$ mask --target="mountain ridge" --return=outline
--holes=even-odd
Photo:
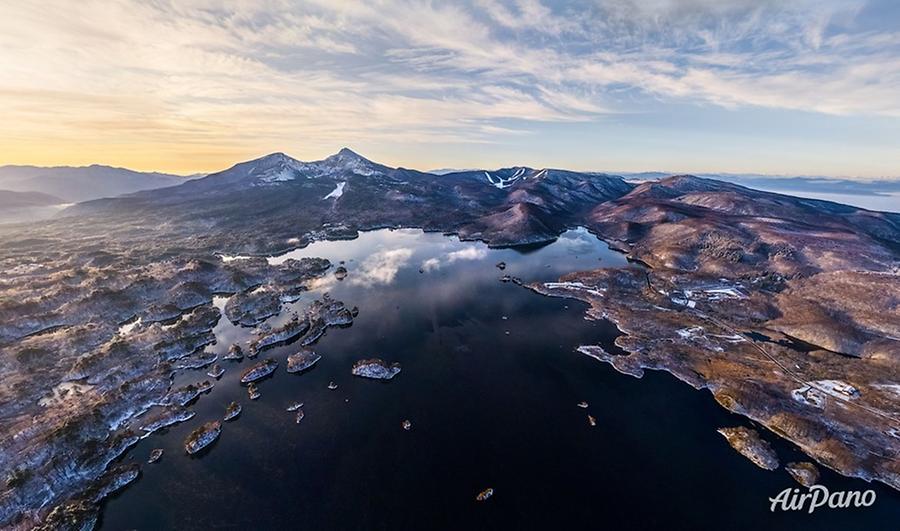
[[[144,213],[186,223],[200,222],[237,229],[265,216],[272,229],[300,216],[318,225],[332,226],[382,225],[389,220],[393,224],[454,231],[464,235],[492,235],[492,245],[514,245],[520,242],[523,227],[537,227],[527,237],[528,242],[551,241],[591,205],[624,195],[634,187],[618,177],[595,175],[559,170],[518,167],[495,171],[463,172],[442,176],[405,168],[393,168],[370,160],[346,147],[319,161],[301,161],[279,152],[236,164],[224,170],[162,190],[148,190],[117,198],[96,200],[78,204],[64,211],[63,216],[95,215],[121,217]]]
[[[475,170],[438,175],[411,169],[389,167],[370,160],[346,147],[318,161],[301,161],[279,151],[236,164],[224,170],[169,188],[143,191],[116,198],[84,202],[66,209],[58,216],[98,216],[104,219],[134,219],[136,215],[162,216],[174,223],[215,225],[240,233],[264,219],[272,234],[295,233],[305,225],[326,227],[326,232],[339,236],[355,227],[406,226],[453,232],[464,238],[483,239],[495,247],[549,241],[569,227],[595,224],[616,239],[627,239],[641,224],[621,225],[629,217],[675,221],[686,216],[762,215],[758,205],[767,204],[786,219],[793,215],[811,219],[824,213],[846,216],[844,222],[875,237],[887,233],[890,246],[896,226],[895,215],[858,214],[869,210],[836,203],[756,190],[737,184],[704,177],[679,175],[633,184],[618,176],[556,169],[515,166],[493,170]],[[633,204],[624,206],[620,203],[640,191]],[[611,212],[616,221],[611,225],[602,212]],[[254,245],[274,245],[256,240]]]
[[[134,192],[180,184],[191,178],[157,172],[141,172],[124,168],[95,164],[87,166],[64,166],[44,167],[29,165],[10,165],[0,166],[0,188],[18,192],[38,192],[56,196],[67,202],[76,202],[121,195]]]
[[[39,207],[63,204],[65,200],[47,193],[29,191],[23,192],[0,189],[0,208],[16,208]]]

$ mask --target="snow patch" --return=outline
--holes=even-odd
[[[117,333],[121,336],[126,336],[130,334],[137,326],[141,324],[142,320],[139,316],[138,318],[125,323],[120,326]]]
[[[247,260],[253,257],[248,256],[239,255],[218,255],[221,260],[225,263],[227,263],[238,260]]]
[[[795,389],[791,392],[792,398],[799,403],[820,409],[824,407],[826,399],[826,395],[817,389],[807,386],[800,387],[802,388]]]
[[[337,175],[348,172],[357,175],[365,177],[369,177],[384,174],[379,168],[371,162],[348,150],[342,150],[337,154],[317,163],[312,163],[308,166],[313,170],[310,177],[316,177]]]
[[[747,341],[745,337],[744,337],[739,334],[728,335],[716,334],[710,334],[707,336],[718,338],[724,340],[729,343],[739,343]]]
[[[485,171],[484,174],[490,184],[499,189],[504,189],[511,186],[525,174],[525,168],[517,168],[513,175],[508,178],[504,178],[500,176],[493,176],[488,172]]]
[[[604,296],[605,288],[599,288],[595,286],[588,286],[581,282],[547,282],[543,284],[546,289],[566,289],[578,291],[583,291],[592,295],[601,297]]]
[[[276,172],[268,172],[258,179],[259,181],[265,183],[273,183],[291,181],[295,179],[294,170],[289,167],[284,167]]]
[[[900,384],[875,384],[871,387],[881,390],[889,392],[894,394],[900,397]]]
[[[695,326],[693,327],[676,330],[676,332],[681,338],[686,339],[691,339],[703,336],[703,328],[699,326]]]
[[[858,398],[860,394],[858,389],[846,382],[839,380],[817,380],[792,391],[792,398],[801,403],[818,408],[823,408],[826,402],[828,396],[844,401]]]
[[[80,395],[91,390],[94,386],[72,382],[63,382],[54,387],[49,396],[40,399],[39,405],[45,407],[53,407],[62,405],[69,399]]]
[[[846,382],[838,380],[818,380],[810,383],[815,387],[833,396],[843,399],[854,399],[859,397],[860,393],[858,389]]]
[[[344,192],[344,187],[348,184],[344,181],[337,184],[336,188],[322,199],[328,199],[332,198],[336,199],[341,197]]]
[[[717,287],[719,288],[705,289],[701,291],[707,295],[707,300],[714,301],[725,299],[741,299],[746,298],[744,294],[739,291],[736,287]]]
[[[678,297],[674,297],[671,299],[673,303],[690,308],[696,308],[696,301]]]

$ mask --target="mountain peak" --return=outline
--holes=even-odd
[[[373,162],[360,155],[348,148],[344,147],[339,152],[324,159],[321,164],[332,171],[337,170],[346,170],[359,175],[368,176],[381,173],[389,168]]]
[[[350,149],[346,147],[342,147],[337,153],[326,158],[325,161],[330,163],[343,165],[354,164],[364,164],[373,165],[374,163]]]
[[[300,162],[295,159],[289,156],[282,152],[273,152],[258,159],[254,162],[267,162],[271,163],[288,162]]]
[[[268,184],[294,180],[300,170],[304,167],[303,163],[281,152],[275,152],[250,162],[251,167],[248,174],[261,183],[268,183]]]

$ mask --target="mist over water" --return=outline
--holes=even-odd
[[[625,259],[585,230],[569,231],[554,243],[522,253],[416,230],[381,230],[363,233],[356,240],[320,242],[271,260],[317,256],[344,263],[350,273],[342,282],[329,275],[267,323],[277,325],[326,292],[361,312],[350,328],[331,330],[312,348],[324,358],[305,374],[287,374],[285,358],[300,347],[291,344],[264,351],[257,360],[220,361],[227,373],[192,407],[197,417],[142,440],[124,459],[144,462],[152,448],[166,449],[159,464],[144,466],[140,479],[105,504],[101,529],[501,529],[613,529],[658,527],[744,529],[877,529],[900,518],[900,496],[892,491],[823,471],[821,483],[833,490],[876,489],[878,497],[874,507],[808,514],[770,513],[768,498],[795,484],[784,471],[762,471],[733,450],[714,429],[750,423],[720,408],[707,391],[696,391],[667,374],[650,371],[639,381],[574,350],[581,344],[609,345],[618,332],[609,322],[584,320],[582,302],[543,297],[499,278],[505,273],[529,281],[553,281],[565,272],[626,265]],[[188,457],[183,450],[184,437],[203,422],[220,419],[232,399],[244,406],[240,418],[224,424],[221,438],[199,457]],[[359,379],[349,373],[354,361],[371,356],[402,364],[402,372],[389,382]],[[279,361],[275,376],[258,384],[262,397],[252,402],[238,381],[241,370],[267,356]],[[209,348],[222,356],[232,342],[245,343],[252,329],[233,326],[223,317],[215,330],[219,342]],[[761,429],[784,463],[805,458],[798,451]],[[179,374],[176,385],[207,379],[205,369]],[[305,419],[298,425],[286,407],[296,401],[304,402]],[[492,499],[476,503],[475,496],[489,486],[496,491]],[[596,428],[588,425],[588,413],[598,419]],[[408,432],[400,425],[407,418],[413,425]]]

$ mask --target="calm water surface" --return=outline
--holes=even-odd
[[[759,187],[758,189],[798,197],[836,202],[870,210],[889,212],[900,212],[900,193],[856,194],[852,194],[829,192],[802,191],[785,189]]]
[[[250,402],[237,377],[252,360],[220,363],[228,369],[213,391],[194,404],[195,419],[144,439],[125,459],[144,462],[153,447],[166,449],[160,463],[144,466],[140,479],[105,504],[101,529],[313,529],[317,530],[534,529],[892,529],[900,519],[900,496],[876,485],[878,500],[870,509],[820,510],[813,514],[770,514],[768,499],[794,483],[783,470],[766,473],[732,450],[715,428],[748,423],[718,407],[707,392],[696,391],[666,374],[650,372],[638,381],[573,350],[580,344],[609,344],[616,332],[609,323],[584,321],[581,303],[542,297],[515,285],[498,282],[497,261],[509,264],[505,272],[529,280],[554,280],[563,273],[602,266],[625,266],[624,259],[584,230],[568,232],[555,243],[529,252],[492,250],[483,245],[414,230],[364,232],[357,240],[317,243],[274,260],[316,255],[345,263],[351,274],[341,283],[330,277],[269,322],[276,325],[325,292],[361,311],[351,328],[330,330],[313,348],[324,357],[311,371],[298,375],[285,373],[285,357],[298,347],[289,345],[264,352],[281,363],[274,377],[259,384],[262,398]],[[225,424],[220,439],[201,457],[186,457],[182,445],[187,434],[202,422],[219,419],[232,399],[244,405],[240,418]],[[390,382],[363,380],[349,374],[354,360],[375,356],[402,364],[402,372]],[[224,317],[216,329],[218,343],[210,348],[223,355],[231,342],[248,340],[252,330],[233,326]],[[834,490],[874,488],[823,470],[822,483]],[[784,462],[803,458],[794,448],[769,436]],[[294,401],[304,401],[305,419],[298,426],[285,408]],[[178,384],[206,379],[204,370],[179,375]],[[496,492],[486,503],[475,502],[477,493],[491,486]],[[597,417],[597,427],[588,426],[587,414]],[[413,422],[411,431],[401,429],[404,418]],[[340,387],[328,391],[330,380]]]

